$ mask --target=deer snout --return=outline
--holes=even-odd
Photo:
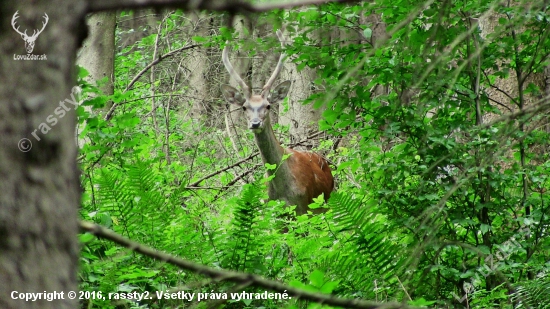
[[[249,129],[260,129],[262,125],[262,121],[259,119],[258,118],[250,120],[249,125]]]

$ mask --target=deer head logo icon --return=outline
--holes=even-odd
[[[16,11],[12,19],[11,24],[14,30],[21,35],[21,36],[25,42],[25,46],[27,53],[31,54],[33,50],[35,45],[35,42],[38,36],[44,29],[48,22],[49,18],[47,14],[45,13],[43,17],[45,20],[43,23],[42,29],[40,30],[34,30],[32,35],[27,35],[27,31],[26,29],[23,33],[19,30],[19,26],[16,26],[16,19],[19,18],[18,13],[18,11]]]

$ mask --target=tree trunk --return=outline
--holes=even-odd
[[[318,122],[322,114],[320,109],[314,109],[312,104],[303,105],[302,102],[314,93],[320,91],[319,86],[314,84],[317,73],[316,69],[307,67],[298,72],[296,63],[288,61],[285,64],[285,69],[281,75],[281,80],[288,79],[292,81],[292,87],[288,97],[288,104],[280,104],[279,111],[280,112],[279,121],[281,125],[289,126],[290,142],[295,143],[301,141],[306,141],[296,146],[295,149],[308,150],[315,146],[309,141],[307,141],[307,136],[314,132],[318,131]],[[320,30],[318,29],[310,32],[309,37],[313,44],[320,41]],[[293,39],[289,39],[291,43]]]
[[[115,12],[98,12],[88,16],[87,20],[88,32],[88,36],[78,54],[77,59],[77,64],[87,70],[89,74],[86,78],[86,81],[92,84],[97,84],[100,80],[104,81],[98,85],[102,93],[106,95],[112,95],[114,91],[114,65],[115,43],[115,38],[116,16]],[[84,146],[85,140],[78,138],[79,149]],[[84,131],[86,124],[81,124],[78,129],[78,133]],[[85,110],[90,113],[92,112],[91,106],[85,106]],[[111,102],[104,107],[107,112],[110,108]]]
[[[87,70],[89,74],[86,80],[91,83],[96,83],[102,79],[107,78],[106,82],[101,84],[99,88],[104,94],[109,95],[113,94],[114,88],[114,65],[115,43],[115,38],[116,16],[115,12],[100,12],[89,15],[87,19],[88,31],[88,37],[84,42],[82,47],[79,52],[77,59],[77,64]]]
[[[190,115],[193,119],[203,121],[207,119],[207,110],[211,108],[208,105],[211,101],[208,71],[208,62],[209,64],[208,54],[204,47],[202,48],[194,49],[189,54],[187,67],[190,75],[189,78],[189,93],[192,104]],[[197,12],[188,14],[191,24],[189,36],[207,36],[209,28],[208,18],[205,13],[199,13]]]
[[[162,14],[160,14],[156,11],[152,9],[142,9],[138,9],[131,11],[131,14],[119,19],[117,26],[120,30],[120,49],[123,50],[129,46],[133,47],[126,53],[131,53],[137,49],[136,43],[143,39],[145,37],[153,33],[155,33],[158,26],[158,22],[162,19]]]
[[[75,141],[75,116],[71,90],[75,85],[75,58],[77,46],[83,39],[85,1],[54,0],[46,2],[23,0],[2,3],[0,33],[0,48],[4,58],[0,64],[0,168],[0,308],[77,308],[79,300],[69,299],[67,292],[77,290],[78,240],[77,211],[80,200],[79,173],[76,164],[77,147]],[[50,19],[37,39],[32,53],[28,54],[25,49],[25,43],[8,22],[18,10],[17,23],[21,31],[33,33],[33,29],[41,29],[46,16]],[[64,292],[63,299],[28,301],[18,299],[22,293],[37,293],[43,298],[54,295],[43,292]],[[15,60],[14,58],[32,55],[45,56],[48,60]]]

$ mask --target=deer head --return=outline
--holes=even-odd
[[[271,76],[263,87],[260,95],[253,94],[252,90],[239,75],[233,67],[229,60],[228,53],[228,42],[222,51],[222,60],[231,77],[236,80],[243,92],[229,85],[222,85],[221,89],[223,95],[228,103],[236,105],[242,108],[246,115],[248,122],[248,128],[255,133],[261,133],[266,126],[270,126],[269,113],[271,104],[284,99],[287,95],[290,88],[291,82],[287,80],[277,85],[270,94],[270,91],[274,82],[278,76],[283,66],[284,54],[281,55],[277,64]],[[279,29],[277,35],[282,47],[284,47],[283,36]]]
[[[44,29],[48,22],[49,18],[47,14],[45,13],[43,17],[45,20],[43,23],[42,29],[40,30],[34,30],[32,35],[30,36],[29,37],[26,33],[27,29],[23,32],[19,31],[19,26],[16,27],[16,19],[19,18],[18,13],[18,11],[16,11],[12,18],[11,23],[12,26],[15,31],[20,34],[23,39],[25,42],[25,47],[27,51],[27,53],[31,54],[33,50],[35,45],[35,42],[38,36]]]

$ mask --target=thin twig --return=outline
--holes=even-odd
[[[238,181],[242,179],[249,174],[256,170],[256,168],[260,166],[262,164],[260,164],[255,165],[255,166],[239,175],[230,182],[213,197],[212,201],[216,201],[222,194],[225,191],[231,187]]]
[[[396,277],[401,287],[407,296],[410,301],[412,301],[412,299],[410,295],[409,294],[401,281],[397,275]]]
[[[203,181],[221,173],[241,164],[259,155],[259,152],[255,152],[247,157],[233,164],[221,169],[214,172],[205,176],[191,184],[186,187],[197,187]]]

